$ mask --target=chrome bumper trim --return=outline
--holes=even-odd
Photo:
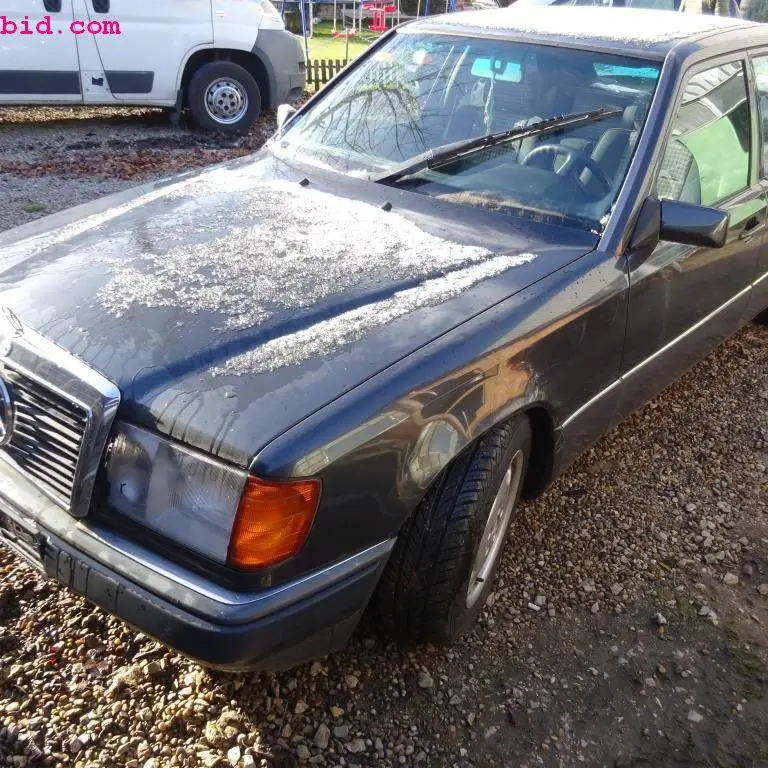
[[[140,576],[148,570],[181,588],[228,609],[237,608],[242,609],[243,614],[240,618],[243,622],[261,618],[323,590],[368,567],[388,556],[397,539],[385,540],[323,568],[281,585],[257,592],[241,592],[224,587],[114,533],[104,529],[88,528],[81,523],[78,527],[90,538],[94,546],[84,552],[99,561],[99,553],[105,546],[123,558],[121,573],[131,580],[139,581]],[[155,593],[151,585],[144,579],[139,582]]]

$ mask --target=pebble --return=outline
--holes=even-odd
[[[702,714],[696,710],[690,710],[687,717],[690,722],[694,723],[698,723],[703,722],[704,718]]]
[[[315,677],[321,674],[323,670],[323,664],[319,661],[314,661],[311,666],[309,672],[311,677]]]
[[[345,745],[346,750],[351,753],[360,753],[366,751],[366,741],[360,738],[356,738],[350,742]]]
[[[728,572],[723,576],[723,581],[726,585],[730,586],[734,586],[739,584],[739,578],[735,573]]]
[[[434,681],[430,674],[425,670],[423,669],[418,672],[418,686],[423,689],[431,689],[434,685]]]
[[[321,723],[316,730],[313,741],[314,745],[321,749],[325,749],[328,747],[330,740],[330,730],[326,724]]]
[[[334,736],[339,739],[343,740],[348,738],[351,729],[351,725],[343,725],[334,727],[333,732]]]

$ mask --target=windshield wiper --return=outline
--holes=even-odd
[[[569,114],[542,120],[527,126],[523,126],[447,144],[427,150],[403,163],[371,177],[372,181],[379,183],[392,183],[423,170],[437,167],[507,142],[556,132],[565,128],[581,126],[623,113],[623,109],[609,108],[600,108],[595,110]]]

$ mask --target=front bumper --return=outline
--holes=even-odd
[[[47,575],[160,642],[208,666],[232,669],[277,669],[291,667],[339,649],[351,635],[377,583],[395,540],[385,541],[288,584],[254,593],[238,592],[224,588],[109,531],[92,527],[87,520],[78,521],[40,495],[31,484],[0,461],[0,509],[12,524],[0,527],[0,539],[25,559],[43,569]]]
[[[260,60],[264,66],[269,80],[269,95],[266,106],[274,108],[283,103],[292,103],[302,95],[306,81],[306,64],[301,39],[284,29],[260,29],[252,51]]]

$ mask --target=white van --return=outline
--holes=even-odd
[[[0,7],[0,104],[44,104],[143,105],[172,107],[177,113],[187,106],[196,122],[205,129],[232,132],[247,130],[263,108],[294,100],[302,93],[307,75],[301,39],[288,32],[277,9],[267,0],[5,0]]]

